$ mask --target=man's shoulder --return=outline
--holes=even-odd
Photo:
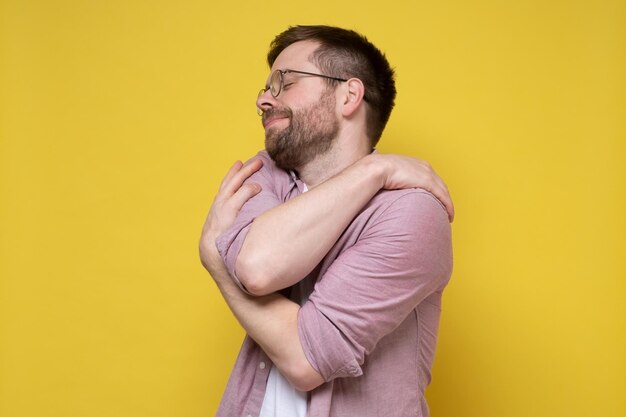
[[[265,149],[261,149],[263,150],[258,151],[256,155],[250,159],[259,159],[263,161],[264,167],[279,170],[285,172],[285,171],[277,167]]]
[[[277,166],[270,156],[265,150],[261,150],[246,162],[247,164],[254,160],[260,160],[263,165],[259,170],[246,179],[246,182],[259,184],[262,189],[260,195],[272,195],[280,201],[283,202],[298,194],[293,190],[297,189],[297,182],[292,174]]]
[[[424,214],[427,212],[441,212],[447,220],[447,212],[445,207],[433,194],[422,188],[408,188],[410,189],[387,190],[382,190],[377,193],[368,204],[372,208],[385,211],[390,209],[404,211],[408,214]]]
[[[414,188],[413,189],[391,190],[382,190],[372,199],[364,209],[353,221],[351,225],[355,230],[374,231],[376,235],[421,235],[428,234],[437,239],[449,236],[451,232],[446,209],[436,197],[424,189]]]

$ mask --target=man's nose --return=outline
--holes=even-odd
[[[262,113],[270,109],[276,105],[276,99],[272,95],[269,88],[268,90],[263,89],[259,91],[259,93],[256,102],[257,111],[260,116]]]

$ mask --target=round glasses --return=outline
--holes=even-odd
[[[272,95],[275,99],[280,94],[284,86],[284,75],[288,73],[293,73],[311,76],[315,76],[337,81],[344,82],[348,81],[347,79],[329,76],[321,74],[314,73],[289,69],[281,70],[277,69],[271,74],[268,85],[260,90],[257,97],[257,101],[268,89]],[[257,112],[260,116],[263,114],[263,110],[257,106]]]

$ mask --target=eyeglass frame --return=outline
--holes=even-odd
[[[300,74],[320,77],[336,81],[345,82],[349,81],[347,79],[321,74],[289,69],[277,69],[273,71],[269,79],[270,81],[269,85],[261,89],[258,94],[257,99],[266,92],[270,90],[272,97],[277,98],[283,90],[284,86],[284,74],[291,73]],[[278,90],[275,95],[272,89],[272,85],[271,81],[276,73],[280,73],[280,81],[279,85]],[[263,110],[257,106],[257,113],[262,116]]]

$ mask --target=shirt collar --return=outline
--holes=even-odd
[[[290,170],[289,173],[292,184],[292,186],[295,185],[301,193],[304,193],[307,189],[307,188],[303,181],[299,179],[299,178],[295,172],[296,171]]]

